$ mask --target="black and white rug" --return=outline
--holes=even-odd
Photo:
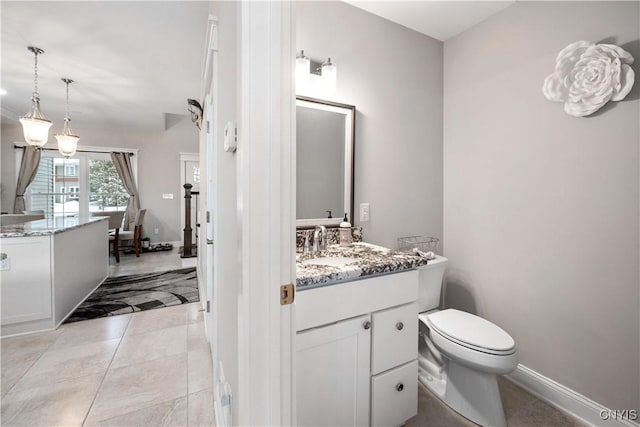
[[[198,284],[196,274],[196,269],[193,267],[162,272],[131,275],[107,278],[74,312],[65,323],[123,314],[195,302],[199,301]]]

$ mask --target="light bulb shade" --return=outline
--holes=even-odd
[[[321,76],[322,74],[323,85],[326,91],[334,92],[336,88],[337,74],[337,67],[333,64],[330,59],[322,65],[322,71]]]
[[[302,92],[308,87],[310,79],[310,67],[311,63],[309,58],[305,56],[302,50],[301,54],[296,57],[296,86],[297,92]]]
[[[66,157],[71,157],[76,153],[77,145],[79,138],[77,135],[73,135],[70,124],[70,120],[67,116],[64,121],[65,122],[62,134],[55,135],[58,145],[58,149],[61,154]]]
[[[57,138],[58,148],[60,154],[66,157],[71,157],[76,153],[77,145],[79,137],[74,135],[67,135],[61,134],[63,135],[55,135],[56,140]]]
[[[19,119],[23,129],[23,134],[26,142],[32,146],[41,147],[47,143],[49,130],[52,124],[52,122],[44,117],[39,108],[39,99],[35,93],[32,99],[31,111]]]

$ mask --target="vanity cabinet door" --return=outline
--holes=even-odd
[[[377,374],[417,358],[418,346],[418,307],[416,302],[373,313],[372,319],[373,327],[372,356],[372,374]]]
[[[370,368],[370,315],[366,315],[325,326],[299,332],[296,336],[296,426],[365,426],[369,424]]]

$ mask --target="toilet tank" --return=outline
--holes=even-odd
[[[418,268],[419,274],[419,294],[418,305],[419,312],[423,312],[439,308],[443,276],[448,263],[448,259],[442,256],[436,255],[436,259],[429,261],[427,265],[422,266]]]

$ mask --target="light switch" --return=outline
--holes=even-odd
[[[370,220],[370,204],[368,203],[361,203],[360,206],[360,222],[366,222]]]
[[[175,196],[171,193],[163,193],[162,196],[163,199],[173,199],[174,197]]]

